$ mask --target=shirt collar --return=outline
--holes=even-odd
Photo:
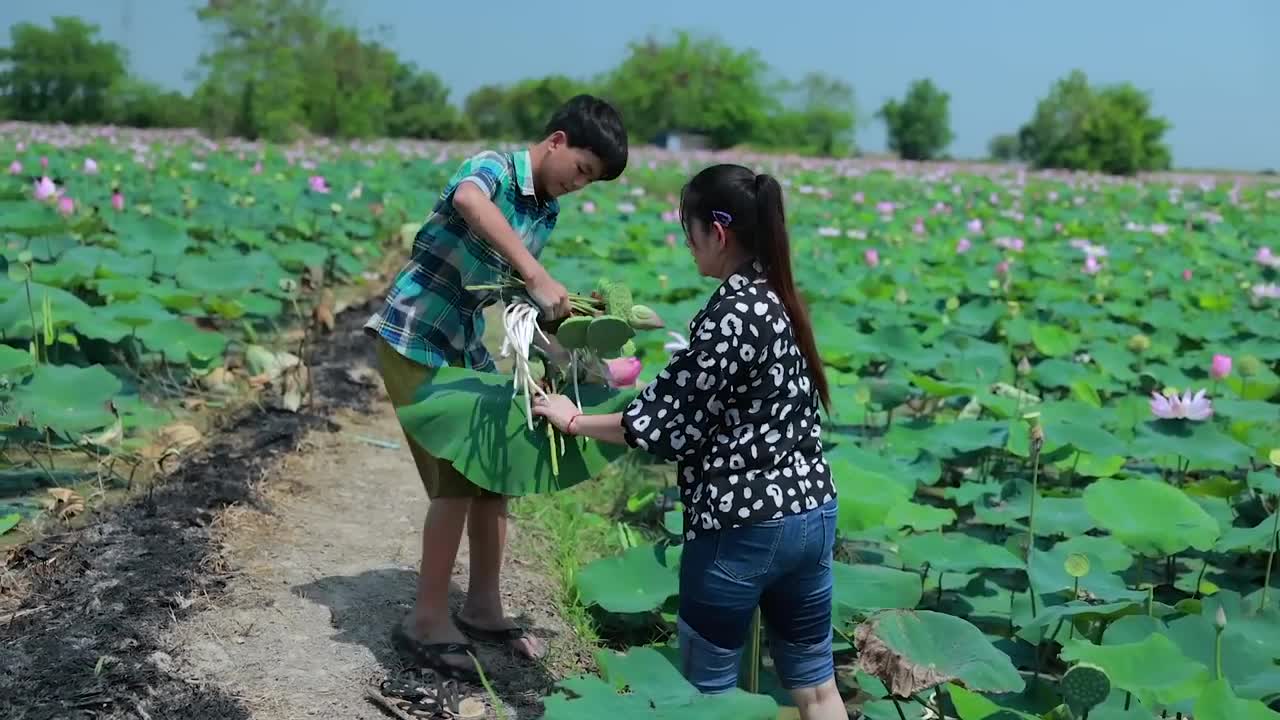
[[[525,148],[512,153],[513,163],[517,185],[524,196],[537,199],[530,152]],[[541,203],[551,213],[558,213],[558,200],[553,198]]]

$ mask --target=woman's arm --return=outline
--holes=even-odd
[[[614,413],[605,415],[579,415],[572,422],[570,428],[570,434],[589,438],[610,444],[625,445],[625,441],[621,413]]]

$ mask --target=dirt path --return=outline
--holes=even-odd
[[[174,644],[186,648],[180,672],[191,680],[215,683],[244,701],[255,719],[268,720],[309,717],[375,718],[383,716],[361,697],[365,683],[401,669],[388,641],[388,629],[412,607],[421,529],[427,503],[407,449],[388,449],[362,439],[401,442],[399,427],[380,393],[373,414],[345,413],[335,419],[342,429],[335,433],[315,432],[306,438],[300,452],[285,459],[267,483],[270,514],[248,510],[228,514],[228,559],[238,573],[220,602],[177,627]],[[509,558],[503,573],[507,613],[520,616],[552,645],[570,643],[565,626],[549,612],[553,589],[522,561]],[[503,649],[480,647],[482,660],[511,716],[528,717],[537,714],[538,699],[553,681],[551,669],[519,662]],[[454,602],[460,603],[468,574],[468,551],[465,539],[455,569]]]
[[[358,335],[365,310],[351,309],[317,351],[315,401],[304,413],[252,412],[237,418],[168,484],[84,529],[45,541],[0,571],[0,717],[22,720],[101,718],[214,718],[274,720],[297,718],[386,718],[364,698],[364,688],[403,670],[388,641],[389,627],[412,606],[421,523],[428,504],[379,381],[362,386],[347,379],[347,370],[372,363],[371,346]],[[554,583],[529,562],[534,551],[520,546],[519,528],[513,526],[503,578],[506,610],[549,642],[551,653],[545,662],[534,666],[497,647],[479,646],[479,656],[510,718],[540,716],[540,698],[556,680],[581,671],[582,644],[555,614]],[[465,537],[455,570],[454,603],[460,603],[469,571]]]

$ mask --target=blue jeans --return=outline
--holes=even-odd
[[[759,605],[768,637],[770,654],[783,686],[789,690],[814,687],[834,677],[832,646],[832,561],[838,502],[834,500],[806,513],[699,536],[684,545],[681,556],[678,637],[683,675],[702,693],[726,692],[737,686],[739,670],[754,610]]]

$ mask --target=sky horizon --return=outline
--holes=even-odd
[[[1280,43],[1266,41],[1267,29],[1280,28],[1280,2],[1268,0],[1077,2],[1066,12],[1062,7],[1002,0],[955,4],[910,0],[887,3],[794,0],[784,5],[713,0],[651,0],[643,5],[612,8],[561,0],[529,4],[445,3],[433,8],[413,0],[332,0],[346,19],[363,30],[388,29],[382,39],[404,59],[437,73],[450,88],[455,105],[477,86],[557,73],[585,79],[615,67],[626,55],[627,43],[680,28],[715,35],[735,47],[756,49],[779,75],[794,79],[816,69],[852,84],[859,108],[858,146],[870,153],[886,151],[885,132],[873,113],[889,97],[901,97],[912,78],[928,77],[951,94],[951,123],[956,138],[947,151],[958,158],[982,158],[992,135],[1017,131],[1056,79],[1079,67],[1096,84],[1126,81],[1151,94],[1154,110],[1173,124],[1166,135],[1177,169],[1280,170],[1280,94],[1263,92],[1280,76]],[[100,35],[127,48],[132,73],[166,87],[188,91],[207,37],[195,15],[197,0],[47,0],[0,8],[5,46],[11,25],[26,21],[46,25],[56,15],[77,15],[102,27]],[[776,29],[799,24],[806,32],[788,35]],[[438,26],[464,30],[432,32]]]

